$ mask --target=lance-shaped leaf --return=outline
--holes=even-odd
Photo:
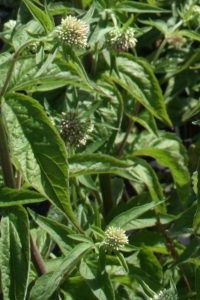
[[[29,226],[27,214],[24,208],[20,207],[15,207],[8,210],[6,215],[2,218],[1,223],[1,249],[0,253],[1,263],[1,283],[4,299],[11,300],[24,300],[26,296],[28,280],[30,258],[29,243]]]
[[[24,189],[19,190],[8,188],[1,188],[0,191],[0,207],[6,207],[20,205],[30,204],[34,203],[38,203],[46,200],[45,197],[36,192]]]
[[[128,0],[130,1],[118,1],[115,7],[113,8],[116,10],[122,12],[140,13],[164,13],[168,11],[163,9],[156,6],[151,5],[144,3],[140,3],[137,1],[132,1]]]
[[[33,1],[27,0],[23,0],[23,1],[29,10],[30,12],[36,20],[40,22],[44,29],[47,33],[52,31],[53,27],[52,21],[49,15],[46,13],[33,3]]]
[[[24,178],[28,183],[65,213],[73,223],[74,225],[78,227],[77,223],[70,205],[68,191],[68,168],[66,156],[66,150],[63,142],[55,129],[49,120],[42,107],[37,101],[30,97],[20,94],[10,94],[4,103],[3,108],[5,113],[9,135],[12,135],[11,144],[13,156],[18,162]]]
[[[147,204],[135,206],[128,210],[122,213],[117,216],[112,220],[111,221],[108,226],[114,226],[123,228],[124,230],[128,230],[132,229],[132,227],[131,222],[136,219],[143,214],[151,209],[155,208],[158,204],[159,203],[154,203],[152,202]]]

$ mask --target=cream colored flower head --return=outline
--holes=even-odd
[[[133,28],[129,28],[125,30],[118,28],[114,28],[108,33],[107,38],[107,43],[108,47],[113,49],[117,51],[127,51],[131,48],[134,48],[137,42],[137,40],[135,37],[135,32]]]
[[[116,227],[110,226],[105,232],[104,246],[105,246],[107,250],[114,251],[119,251],[124,245],[128,244],[128,238],[123,229]]]
[[[55,31],[57,35],[59,40],[66,44],[70,46],[75,46],[81,48],[85,48],[87,45],[87,39],[89,28],[87,24],[73,16],[68,16],[64,19],[62,19],[61,24],[57,27]]]

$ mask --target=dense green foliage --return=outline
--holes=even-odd
[[[0,0],[2,12],[0,66],[0,232],[0,300],[76,300],[80,299],[95,300],[135,300],[168,299],[179,300],[200,299],[200,197],[199,163],[200,143],[199,127],[200,111],[199,101],[200,89],[199,71],[200,67],[200,7],[197,0],[142,0],[138,1],[116,0],[77,0],[72,1],[38,0],[8,1]]]

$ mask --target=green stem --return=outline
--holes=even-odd
[[[162,42],[160,46],[156,52],[152,62],[154,65],[156,61],[157,61],[161,54],[167,42],[167,38],[165,38]]]

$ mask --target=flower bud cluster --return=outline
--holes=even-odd
[[[110,226],[105,232],[105,238],[103,243],[106,249],[110,251],[119,251],[124,245],[128,244],[128,238],[123,229],[116,227]]]
[[[70,46],[75,46],[79,48],[85,48],[87,45],[87,37],[89,29],[88,25],[84,22],[80,20],[73,16],[68,16],[64,19],[62,19],[61,24],[57,27],[55,31],[59,40],[66,44]]]
[[[60,125],[61,129],[60,130],[61,137],[62,137],[66,144],[76,147],[78,147],[82,145],[85,145],[89,136],[89,135],[93,130],[93,123],[92,125],[90,119],[88,119],[84,122],[81,122],[77,114],[78,113],[62,113],[63,118],[62,119]]]
[[[110,31],[107,36],[107,43],[108,47],[113,49],[117,51],[127,51],[131,48],[134,48],[137,42],[137,40],[135,37],[135,32],[133,28],[129,28],[125,30],[119,28],[115,28]]]

